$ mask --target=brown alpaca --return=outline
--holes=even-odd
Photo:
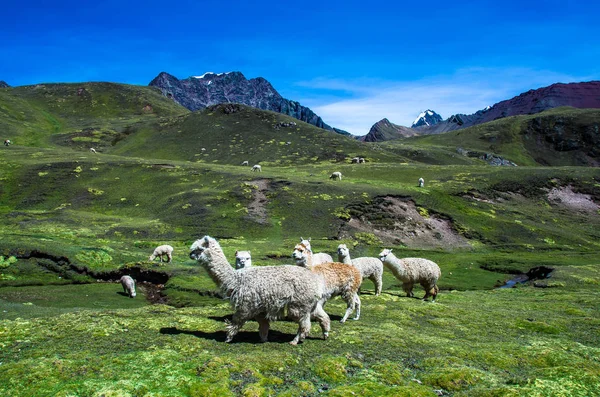
[[[324,285],[324,294],[322,300],[322,306],[328,300],[336,296],[340,296],[347,304],[346,312],[340,322],[344,323],[352,312],[356,310],[355,320],[360,319],[360,310],[361,302],[358,293],[359,288],[362,282],[362,277],[360,271],[351,265],[335,262],[321,264],[312,266],[312,251],[301,243],[295,246],[292,256],[297,265],[308,268],[314,273],[322,277]]]

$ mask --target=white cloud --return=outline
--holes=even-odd
[[[570,76],[549,71],[542,71],[523,68],[502,69],[482,68],[461,69],[450,76],[436,76],[413,82],[364,79],[350,80],[320,78],[296,84],[319,94],[299,100],[303,105],[308,106],[328,124],[347,131],[355,135],[365,135],[372,125],[383,118],[387,118],[395,124],[410,126],[419,113],[427,109],[432,109],[445,118],[457,113],[469,114],[532,89],[536,89],[558,82],[576,82],[589,80],[589,78]],[[333,91],[341,95],[332,95]],[[325,96],[319,95],[328,91]]]

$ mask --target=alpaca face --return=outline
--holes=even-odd
[[[304,244],[297,244],[294,249],[293,254],[292,252],[292,257],[296,262],[297,265],[306,267],[307,263],[307,259],[311,252],[310,251]]]
[[[236,269],[239,269],[252,266],[251,261],[251,256],[250,251],[236,251],[235,258],[236,258],[236,262],[235,263]]]
[[[206,236],[203,238],[195,241],[190,248],[190,253],[189,255],[191,259],[198,260],[205,259],[204,251],[209,247],[210,241],[210,237]]]
[[[338,247],[337,252],[339,257],[345,257],[349,255],[349,250],[345,244],[340,244]]]
[[[391,249],[384,249],[379,255],[381,261],[384,262],[387,256],[391,254],[392,253]]]

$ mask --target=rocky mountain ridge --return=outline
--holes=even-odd
[[[163,94],[190,110],[194,111],[222,103],[237,103],[285,114],[318,127],[346,135],[350,135],[346,132],[332,127],[327,124],[316,114],[310,108],[303,106],[298,102],[283,98],[267,80],[261,77],[248,79],[239,71],[225,73],[206,73],[200,76],[194,76],[181,80],[165,72],[161,72],[158,76],[151,81],[149,85],[159,88]]]
[[[8,88],[11,86],[8,84],[4,81],[0,80],[0,88]]]
[[[373,125],[367,135],[356,138],[365,142],[375,142],[384,141],[401,137],[410,137],[418,134],[418,132],[410,128],[391,123],[386,117]]]
[[[456,114],[443,121],[430,125],[412,126],[417,131],[409,133],[401,133],[394,135],[388,134],[386,140],[418,135],[438,134],[465,128],[510,116],[534,114],[550,109],[563,106],[570,106],[576,108],[600,108],[600,81],[592,81],[576,83],[556,83],[546,87],[528,91],[510,99],[499,102],[490,107],[478,111],[472,114]],[[369,133],[359,139],[372,142],[381,141],[378,137]]]

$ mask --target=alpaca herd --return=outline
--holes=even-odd
[[[192,244],[189,257],[203,266],[229,302],[234,312],[231,321],[227,321],[227,333],[226,342],[230,342],[248,320],[258,321],[260,341],[267,342],[270,322],[284,317],[298,324],[298,330],[291,344],[295,345],[304,340],[310,331],[312,319],[319,321],[324,339],[328,338],[331,326],[330,316],[323,310],[327,301],[338,296],[346,303],[346,310],[340,322],[344,323],[354,311],[354,320],[359,320],[361,312],[360,286],[365,278],[373,282],[376,296],[381,295],[384,266],[388,268],[402,284],[402,288],[409,297],[413,297],[413,285],[420,284],[425,290],[424,301],[431,297],[434,303],[439,290],[437,284],[442,272],[437,264],[424,258],[397,258],[390,249],[384,249],[377,257],[363,257],[351,259],[349,247],[341,243],[337,249],[338,262],[326,253],[313,253],[310,240],[301,237],[300,243],[295,246],[291,255],[296,265],[253,266],[250,251],[235,251],[235,268],[230,264],[217,240],[209,236],[205,236]],[[162,263],[164,255],[169,263],[172,259],[173,247],[169,245],[157,246],[149,258],[150,262],[158,256]],[[136,296],[135,283],[132,277],[125,275],[119,279],[125,294],[132,298]]]
[[[260,341],[267,342],[270,323],[285,316],[299,325],[296,335],[290,343],[294,345],[304,340],[310,331],[311,319],[318,320],[326,340],[330,331],[330,318],[323,308],[329,299],[339,296],[346,302],[347,308],[340,322],[344,323],[351,314],[355,312],[354,320],[360,319],[361,305],[359,290],[364,277],[373,281],[376,295],[381,294],[383,268],[385,264],[403,284],[403,290],[412,297],[412,286],[417,283],[421,284],[426,292],[424,300],[431,296],[434,302],[438,292],[437,281],[441,274],[437,264],[422,258],[410,258],[398,259],[387,249],[382,251],[379,258],[361,258],[351,259],[346,245],[340,244],[338,248],[338,263],[331,260],[316,264],[309,239],[301,238],[301,242],[295,246],[292,255],[296,265],[262,266],[252,266],[250,251],[237,251],[235,268],[229,263],[219,243],[211,236],[205,236],[192,244],[189,256],[206,269],[212,280],[216,283],[224,297],[228,298],[233,311],[232,320],[228,321],[226,342],[230,342],[248,320],[258,321]]]

